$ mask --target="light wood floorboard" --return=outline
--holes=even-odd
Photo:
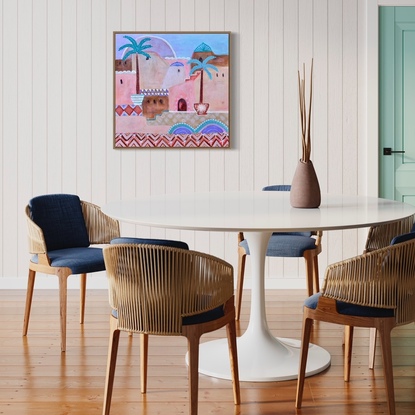
[[[58,294],[56,290],[35,290],[28,336],[21,336],[25,291],[13,290],[0,290],[0,415],[101,415],[106,362],[109,324],[109,309],[107,292],[103,290],[88,290],[87,297],[85,325],[78,323],[78,291],[69,291],[68,304],[67,353],[60,354]],[[377,350],[376,365],[373,371],[368,369],[368,330],[356,329],[350,383],[343,382],[343,368],[342,327],[319,323],[314,328],[312,341],[328,350],[332,357],[331,367],[322,373],[306,379],[303,408],[296,411],[294,407],[296,381],[272,382],[241,382],[242,405],[234,407],[230,381],[222,380],[200,375],[199,415],[269,415],[273,414],[332,415],[370,415],[387,414],[380,350]],[[139,338],[122,333],[118,357],[111,415],[188,415],[188,391],[187,368],[185,364],[186,340],[180,337],[150,337],[149,348],[148,391],[144,396],[139,391]],[[393,330],[393,351],[397,415],[415,415],[415,326],[411,325]],[[303,300],[306,291],[298,290],[282,291],[270,290],[266,292],[266,307],[271,331],[281,337],[300,338]],[[249,291],[245,291],[241,321],[239,325],[239,336],[246,329],[249,315]],[[221,330],[203,337],[202,341],[226,336],[225,331]]]

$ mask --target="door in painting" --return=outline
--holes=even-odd
[[[380,197],[401,201],[415,205],[415,7],[379,7],[379,120],[380,150],[379,171]]]

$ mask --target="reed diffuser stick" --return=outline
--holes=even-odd
[[[300,78],[300,71],[298,71],[299,95],[300,119],[301,123],[302,151],[301,161],[305,163],[310,162],[311,150],[311,124],[312,102],[312,95],[313,91],[312,87],[313,83],[313,59],[312,59],[310,75],[310,91],[309,98],[308,113],[307,114],[306,97],[305,72],[305,64],[303,64],[303,79]]]

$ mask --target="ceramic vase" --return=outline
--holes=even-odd
[[[292,207],[299,208],[316,208],[320,206],[321,200],[321,194],[318,180],[312,161],[304,162],[299,160],[293,179],[290,192],[290,202]]]

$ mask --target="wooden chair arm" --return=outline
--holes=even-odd
[[[86,225],[90,243],[93,244],[108,244],[112,239],[120,236],[119,222],[103,213],[100,207],[89,202],[81,201],[81,205]]]
[[[29,253],[34,254],[46,254],[47,250],[46,244],[43,233],[42,229],[31,219],[29,205],[25,209],[28,234]]]

